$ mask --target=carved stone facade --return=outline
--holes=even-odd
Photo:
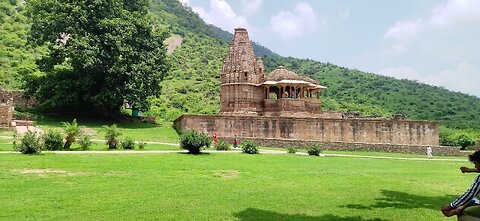
[[[218,137],[230,138],[234,136],[245,139],[299,142],[309,142],[367,144],[409,145],[420,146],[424,145],[439,146],[437,122],[428,121],[414,121],[408,120],[404,117],[395,117],[391,119],[381,118],[363,118],[354,114],[334,112],[324,112],[321,108],[321,91],[326,88],[310,78],[299,76],[281,66],[265,76],[263,64],[260,58],[255,58],[246,29],[237,28],[228,53],[221,70],[220,75],[221,84],[220,89],[221,106],[219,115],[184,115],[174,121],[174,127],[179,130],[194,130],[203,132],[211,135],[215,132]]]
[[[223,114],[246,115],[269,116],[281,116],[302,115],[321,114],[321,108],[320,91],[325,88],[317,83],[318,82],[307,77],[301,77],[281,66],[274,70],[269,75],[265,77],[263,63],[261,58],[255,58],[252,46],[248,36],[247,30],[242,28],[237,28],[232,41],[226,58],[223,64],[220,76],[221,83],[220,90],[220,98],[221,102],[220,113]]]
[[[260,58],[254,58],[253,48],[250,42],[246,29],[239,28],[235,30],[234,37],[230,45],[229,51],[224,61],[220,75],[221,86],[220,87],[220,96],[221,104],[220,113],[241,114],[256,114],[261,112],[263,99],[260,84],[264,82],[263,63]]]

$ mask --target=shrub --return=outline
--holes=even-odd
[[[242,149],[243,154],[244,153],[251,154],[258,154],[259,152],[259,150],[255,142],[250,140],[246,140],[240,144]]]
[[[148,144],[146,142],[142,141],[138,141],[137,144],[139,148],[140,149],[144,149],[144,147]]]
[[[461,150],[465,150],[467,146],[470,146],[475,144],[476,143],[474,137],[470,135],[465,133],[462,133],[458,135],[457,140],[458,145],[462,146],[461,147]]]
[[[307,151],[308,155],[312,155],[319,156],[320,154],[323,150],[322,146],[315,144],[309,146]]]
[[[17,150],[22,153],[25,154],[31,154],[40,153],[41,151],[40,138],[38,137],[36,132],[28,131],[27,131],[21,140],[21,144],[18,146]]]
[[[456,146],[457,144],[455,138],[454,139],[455,132],[453,129],[445,128],[444,127],[440,127],[439,137],[440,139],[440,144],[444,146]]]
[[[123,141],[122,141],[121,145],[123,149],[134,149],[135,145],[135,141],[132,138],[128,137]]]
[[[87,134],[83,134],[78,141],[79,144],[81,149],[84,150],[90,149],[88,148],[94,143],[91,141],[91,137],[93,136]]]
[[[204,147],[209,147],[212,141],[210,137],[202,133],[198,133],[198,132],[191,130],[193,131],[188,131],[183,133],[180,138],[180,146],[184,149],[188,150],[190,154],[191,153],[194,154],[198,154],[201,152],[201,148]]]
[[[113,126],[108,126],[104,125],[103,128],[106,134],[105,135],[105,139],[107,140],[107,144],[109,147],[109,149],[117,149],[117,145],[119,142],[117,138],[118,138],[118,136],[122,135],[122,134],[116,125],[116,124],[111,125]]]
[[[287,148],[287,153],[294,154],[297,152],[297,148],[295,147],[287,147],[286,150]]]
[[[47,131],[42,137],[45,149],[50,150],[61,150],[64,142],[63,138],[61,133],[57,131],[51,130],[52,131]]]
[[[215,149],[218,150],[229,150],[230,148],[229,143],[222,139],[218,139],[217,143],[215,145]]]
[[[64,133],[66,134],[65,141],[64,149],[69,149],[71,145],[75,142],[76,138],[76,137],[80,135],[80,128],[77,123],[77,120],[75,119],[74,118],[71,124],[67,122],[62,122],[62,123],[64,127]]]

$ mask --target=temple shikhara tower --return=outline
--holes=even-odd
[[[241,28],[237,28],[230,46],[229,51],[222,66],[220,77],[220,97],[221,103],[220,114],[233,114],[267,116],[294,116],[308,115],[308,116],[321,114],[321,107],[320,92],[327,87],[322,86],[316,81],[307,77],[302,77],[280,66],[265,77],[263,63],[261,58],[255,58],[252,45],[251,44],[246,29]]]
[[[241,139],[252,139],[258,143],[266,145],[285,146],[316,142],[336,146],[368,145],[399,146],[405,145],[414,146],[439,146],[438,131],[438,126],[436,122],[415,120],[409,120],[400,117],[384,118],[366,118],[346,113],[322,111],[321,92],[327,88],[317,81],[295,73],[281,66],[269,73],[265,73],[262,58],[256,58],[246,28],[236,28],[228,53],[219,72],[220,78],[220,109],[218,115],[199,115],[185,114],[175,120],[174,125],[178,130],[194,130],[209,134],[216,133],[219,138],[231,139],[235,135]]]
[[[225,60],[222,66],[220,77],[221,84],[220,89],[220,98],[221,102],[220,113],[231,113],[254,114],[263,111],[263,100],[261,84],[264,82],[263,64],[260,58],[255,58],[252,45],[251,44],[246,29],[240,29],[240,28],[235,31],[234,37],[230,45],[229,51]]]

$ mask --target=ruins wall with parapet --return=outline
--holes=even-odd
[[[246,139],[269,139],[286,140],[351,143],[382,144],[408,145],[421,146],[426,145],[439,146],[438,126],[436,122],[386,119],[341,119],[319,118],[283,117],[237,116],[225,115],[184,115],[173,122],[175,127],[179,131],[193,130],[205,133],[211,135],[216,131],[218,137],[232,137],[236,134],[239,138]]]
[[[28,98],[28,99],[24,97],[24,93],[23,91],[15,90],[5,90],[2,88],[0,88],[0,103],[4,103],[10,99],[14,100],[13,101],[13,106],[30,107],[35,106],[37,103],[36,99],[32,98]]]

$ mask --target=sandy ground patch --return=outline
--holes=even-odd
[[[236,170],[217,170],[219,171],[214,171],[214,176],[217,177],[227,179],[234,179],[239,176],[240,172]]]
[[[44,176],[52,174],[58,175],[71,176],[81,176],[88,175],[88,173],[84,172],[74,172],[62,170],[52,169],[40,169],[24,168],[26,169],[18,170],[14,170],[14,172],[17,172],[21,174],[29,174],[41,176],[43,177]]]

